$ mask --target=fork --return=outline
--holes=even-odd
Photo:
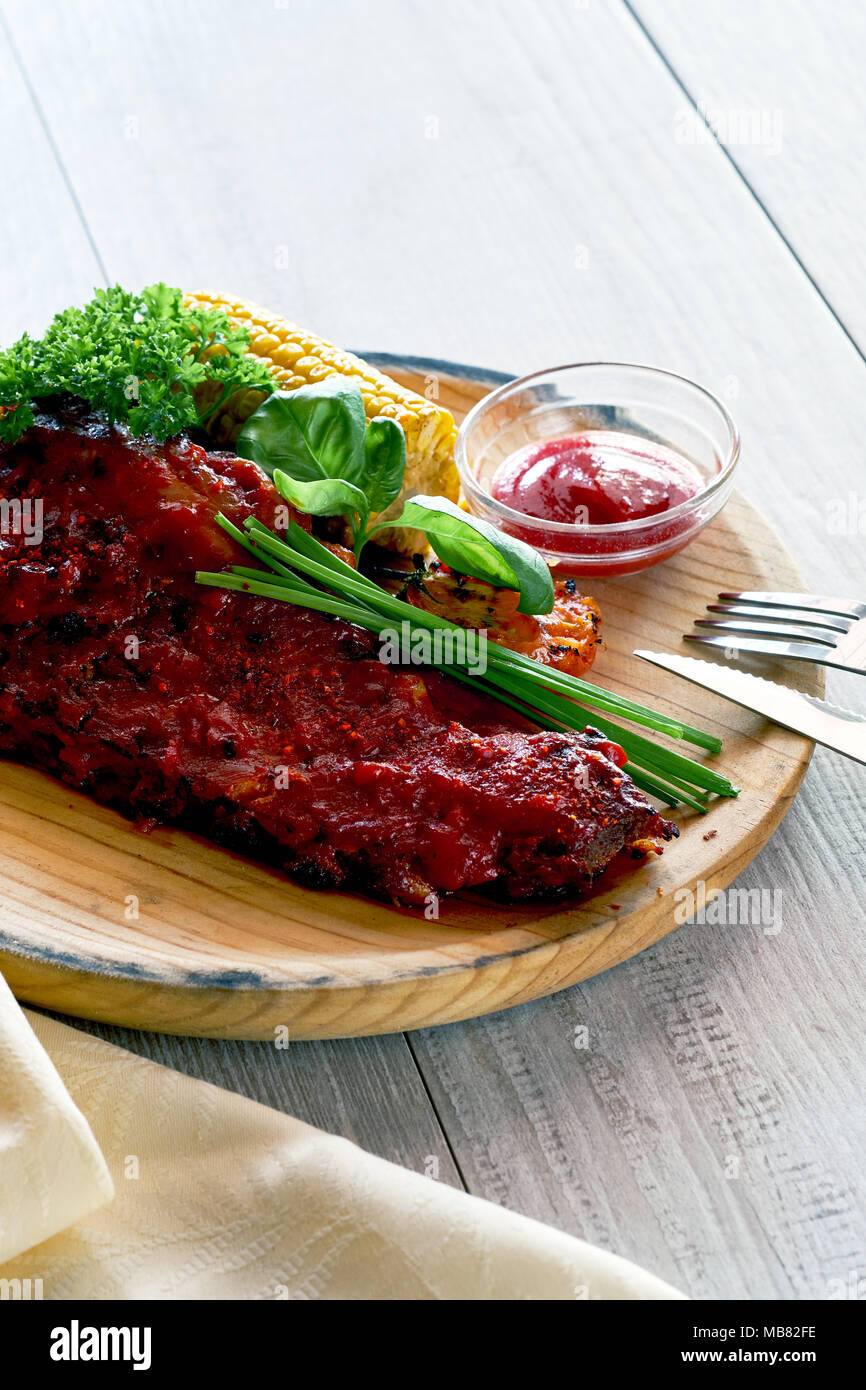
[[[866,604],[843,599],[788,593],[746,591],[719,593],[719,602],[706,605],[708,610],[724,617],[696,619],[695,626],[713,630],[707,634],[687,634],[685,639],[709,646],[775,657],[794,658],[860,674],[866,674]]]

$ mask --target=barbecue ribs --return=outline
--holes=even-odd
[[[281,867],[306,886],[356,888],[405,903],[423,903],[429,895],[488,884],[517,899],[583,889],[620,850],[675,835],[621,769],[622,751],[591,729],[580,735],[538,732],[505,709],[430,670],[382,665],[377,637],[341,620],[271,600],[196,586],[195,569],[220,569],[240,557],[212,519],[220,508],[238,524],[254,513],[271,525],[280,499],[256,465],[179,438],[163,446],[135,439],[74,402],[48,402],[32,428],[14,445],[0,446],[0,497],[7,501],[0,543],[0,755],[36,766],[143,824],[169,822]],[[13,533],[11,500],[43,505],[42,539]]]

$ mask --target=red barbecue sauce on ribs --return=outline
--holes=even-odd
[[[239,525],[252,514],[273,526],[281,500],[257,465],[179,438],[164,445],[136,439],[75,403],[58,402],[14,446],[0,446],[0,498],[42,499],[44,535],[37,545],[16,534],[0,534],[0,754],[41,768],[142,823],[174,823],[279,866],[310,887],[354,887],[402,902],[423,903],[428,895],[491,884],[512,898],[580,891],[623,847],[675,834],[622,770],[623,751],[594,730],[578,735],[541,732],[434,671],[382,665],[377,637],[342,620],[271,600],[198,586],[193,573],[245,562],[213,519],[219,509]]]

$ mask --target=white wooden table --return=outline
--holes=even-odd
[[[344,345],[443,357],[518,371],[569,359],[606,358],[652,362],[701,379],[727,399],[744,432],[741,486],[786,537],[815,590],[863,597],[866,590],[866,242],[864,220],[866,13],[850,0],[816,6],[801,0],[548,0],[368,0],[124,0],[0,0],[0,343],[107,281],[227,288],[270,305]],[[795,808],[741,885],[778,891],[778,935],[752,927],[682,929],[627,965],[550,999],[482,1020],[409,1035],[291,1047],[214,1043],[94,1029],[123,1045],[354,1138],[369,1149],[633,1257],[696,1297],[822,1298],[866,1268],[862,1169],[866,778],[862,770],[819,749]],[[866,683],[836,678],[829,694],[863,709]],[[826,504],[843,498],[851,520],[838,535]],[[573,1048],[578,1023],[589,1026],[589,1047]]]

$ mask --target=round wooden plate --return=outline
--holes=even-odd
[[[78,1016],[155,1031],[225,1038],[273,1039],[280,1028],[293,1039],[317,1039],[419,1028],[480,1015],[552,993],[628,959],[672,930],[682,915],[682,889],[723,889],[759,851],[792,803],[813,751],[811,743],[631,656],[634,648],[685,650],[681,636],[721,589],[801,590],[805,586],[774,530],[737,494],[720,515],[687,550],[651,571],[591,586],[601,604],[605,642],[594,671],[599,681],[721,735],[726,743],[718,764],[743,788],[739,799],[715,803],[709,815],[680,814],[681,837],[650,863],[609,871],[586,900],[572,905],[499,906],[471,897],[442,901],[439,920],[346,894],[305,891],[283,876],[180,831],[161,829],[144,836],[117,814],[33,771],[8,762],[0,764],[0,966],[19,999]],[[432,361],[378,357],[385,370],[422,393],[435,381],[440,399],[459,417],[504,376]],[[786,673],[781,667],[768,673],[817,693],[822,679],[813,667]]]

